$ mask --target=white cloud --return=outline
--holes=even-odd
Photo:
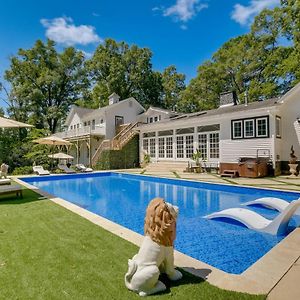
[[[163,15],[165,16],[169,16],[174,17],[176,21],[186,22],[193,18],[193,17],[197,15],[197,13],[206,8],[208,8],[208,5],[200,0],[176,0],[176,2],[174,5],[167,8],[163,9]]]
[[[46,29],[46,35],[49,39],[53,40],[58,43],[67,45],[69,46],[77,44],[84,45],[101,41],[100,37],[96,33],[94,27],[87,25],[82,25],[76,26],[71,18],[63,17],[58,18],[50,19],[40,19],[41,23]]]
[[[280,0],[251,0],[248,6],[246,6],[239,4],[235,4],[234,9],[232,13],[231,18],[237,22],[242,25],[246,25],[258,14],[264,9],[267,8],[271,8],[280,4]]]

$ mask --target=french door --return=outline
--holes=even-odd
[[[176,137],[176,147],[177,145],[176,153],[176,157],[179,159],[187,159],[192,158],[194,151],[194,136],[192,135],[181,135]]]
[[[159,137],[158,140],[158,158],[161,159],[172,159],[173,157],[173,137],[171,136],[167,137]]]

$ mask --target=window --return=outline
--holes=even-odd
[[[144,153],[145,151],[148,155],[149,151],[148,146],[149,144],[148,139],[143,139],[143,147]]]
[[[207,160],[207,134],[199,134],[198,139],[198,146],[200,153],[201,151],[202,158],[203,160]]]
[[[276,116],[276,136],[277,138],[281,138],[281,118],[280,116]]]
[[[182,136],[177,136],[177,158],[184,158],[184,137]]]
[[[104,120],[102,118],[100,121],[100,124],[103,124],[104,122]]]
[[[70,127],[71,131],[73,128],[72,124]]]
[[[155,147],[155,138],[151,138],[150,141],[150,152],[149,150],[150,154],[149,152],[151,158],[155,158],[156,154]]]
[[[144,138],[149,137],[155,137],[156,133],[154,132],[146,132],[148,133],[144,133],[143,136]]]
[[[267,127],[267,120],[268,122],[267,118],[263,117],[265,118],[257,118],[256,121],[256,128],[257,132],[256,136],[259,137],[266,137],[268,136]]]
[[[220,124],[214,124],[212,125],[198,126],[197,129],[198,132],[202,132],[215,131],[219,131],[220,129]]]
[[[193,141],[193,135],[190,135],[186,136],[186,158],[190,158],[192,157],[194,152]]]
[[[252,119],[248,120],[244,120],[244,137],[246,138],[250,138],[255,136],[254,131],[254,120]]]
[[[232,139],[254,138],[268,138],[269,136],[269,116],[260,116],[262,117],[258,117],[236,120],[231,120],[232,135]]]
[[[189,134],[194,133],[194,127],[189,127],[191,128],[184,128],[178,129],[176,130],[176,134]]]
[[[87,126],[87,122],[84,122],[84,126]]]
[[[210,135],[209,133],[209,137],[210,153],[210,158],[219,158],[219,133],[211,133]]]
[[[157,122],[158,121],[158,117],[156,115],[154,118],[154,122]]]
[[[171,137],[166,137],[166,158],[173,158],[173,138]]]
[[[158,132],[158,136],[166,136],[173,135],[173,130],[166,130],[164,131],[160,131]]]
[[[159,158],[164,158],[165,156],[165,140],[164,138],[160,138],[158,139],[159,149],[158,154]]]
[[[242,121],[233,121],[232,126],[233,124],[233,138],[237,139],[238,138],[242,138],[243,136]]]
[[[150,117],[149,119],[149,123],[153,123],[153,117]]]

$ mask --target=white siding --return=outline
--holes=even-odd
[[[300,97],[299,93],[294,93],[290,97],[285,99],[286,103],[283,104],[280,115],[282,119],[282,143],[281,156],[281,160],[286,161],[290,160],[290,150],[292,145],[294,146],[295,154],[300,159],[300,130],[297,118],[300,118]]]
[[[223,162],[234,163],[238,162],[239,157],[257,157],[257,150],[259,150],[259,156],[268,157],[269,153],[268,150],[270,150],[270,156],[273,152],[273,144],[271,138],[266,139],[255,139],[233,140],[229,139],[220,141],[220,155],[221,153],[220,161]]]
[[[129,101],[120,102],[116,107],[106,112],[106,139],[112,139],[115,135],[115,116],[123,116],[124,118],[124,124],[128,123],[132,123],[136,122],[137,118],[137,114],[138,115],[143,112],[142,108],[133,100],[129,100]]]
[[[80,117],[79,117],[77,113],[75,113],[71,121],[70,120],[69,128],[69,130],[72,125],[74,129],[74,125],[77,126],[75,125],[80,124],[80,128],[82,126]]]

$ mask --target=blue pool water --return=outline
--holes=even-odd
[[[233,221],[223,220],[208,220],[202,217],[213,212],[233,207],[240,207],[243,202],[256,199],[260,197],[278,197],[290,201],[300,197],[300,193],[294,193],[256,189],[178,180],[107,172],[106,173],[81,174],[62,176],[40,177],[23,178],[21,179],[51,194],[69,201],[143,235],[145,211],[149,201],[155,197],[161,197],[179,207],[179,215],[177,225],[177,237],[175,245],[176,249],[192,257],[205,262],[229,273],[240,274],[260,258],[285,237],[255,232]],[[279,212],[260,207],[250,207],[255,211],[270,219],[274,218]],[[289,232],[300,224],[300,217],[294,216],[289,225]]]

